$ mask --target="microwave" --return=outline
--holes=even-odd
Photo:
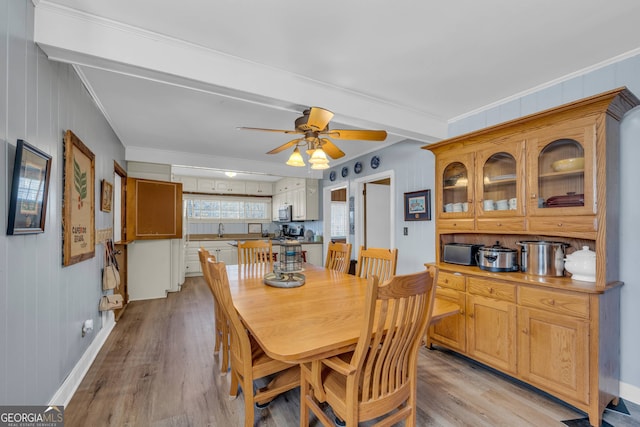
[[[283,205],[285,206],[281,206],[278,210],[278,221],[281,222],[290,222],[292,219],[292,206],[290,205]]]

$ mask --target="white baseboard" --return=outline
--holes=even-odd
[[[620,381],[620,397],[625,400],[640,405],[640,387],[629,384]]]
[[[81,382],[115,325],[115,320],[113,311],[107,311],[102,313],[102,322],[103,326],[94,339],[81,358],[69,374],[61,386],[50,400],[49,405],[67,406],[73,395],[79,386]]]

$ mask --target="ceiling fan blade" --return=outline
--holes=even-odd
[[[325,129],[330,121],[334,115],[331,111],[318,107],[311,107],[307,124],[309,127],[316,131],[321,131]]]
[[[321,138],[322,145],[321,146],[322,150],[333,159],[337,159],[342,157],[346,154],[341,150],[334,144],[330,140],[325,138]]]
[[[377,141],[384,141],[387,136],[387,132],[383,130],[353,130],[335,129],[322,133],[326,135],[336,139],[358,140]]]
[[[298,141],[299,141],[303,138],[297,138],[286,143],[268,152],[267,154],[275,154],[287,149],[291,147],[296,145]]]
[[[301,134],[304,133],[296,130],[291,130],[271,129],[264,128],[244,127],[237,127],[237,129],[242,130],[253,130],[260,131],[275,132],[289,134]]]

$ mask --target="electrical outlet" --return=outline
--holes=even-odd
[[[403,232],[403,233],[406,237],[408,234],[408,227],[404,227]]]
[[[93,319],[88,319],[83,322],[82,331],[82,337],[84,337],[87,333],[92,332],[93,328]]]

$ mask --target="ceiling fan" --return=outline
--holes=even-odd
[[[350,140],[385,141],[387,134],[385,130],[361,130],[329,129],[329,123],[334,115],[331,111],[318,107],[312,107],[303,111],[303,115],[295,120],[295,130],[288,130],[242,127],[238,129],[278,132],[288,134],[296,134],[301,136],[271,150],[266,154],[275,154],[295,146],[294,152],[286,163],[293,166],[305,166],[299,151],[300,146],[305,147],[310,157],[309,161],[314,169],[328,169],[328,162],[326,155],[335,160],[342,157],[346,154],[328,138]]]

